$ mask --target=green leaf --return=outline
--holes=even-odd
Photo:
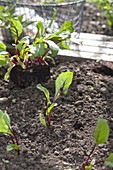
[[[113,153],[108,154],[110,155],[105,159],[105,164],[106,166],[110,166],[113,167]]]
[[[19,15],[18,18],[21,23],[22,23],[23,17],[24,17],[23,13],[22,15]],[[22,24],[22,25],[23,25],[24,24]]]
[[[1,133],[5,133],[12,134],[9,128],[10,126],[10,119],[7,113],[2,111],[1,109],[0,112],[0,131]]]
[[[71,33],[68,31],[64,31],[62,32],[58,34],[59,33],[55,33],[51,34],[49,37],[46,38],[55,42],[60,42],[68,39],[71,38]]]
[[[40,121],[42,125],[46,126],[46,122],[42,115],[42,113],[40,113],[39,116]]]
[[[46,38],[55,42],[55,41],[58,42],[56,41],[60,42],[68,39],[71,38],[71,34],[74,30],[73,26],[72,21],[68,21],[64,22],[65,23],[61,26],[60,30],[48,36],[50,37]]]
[[[95,164],[96,160],[94,158],[89,165],[85,166],[85,170],[92,170],[92,169]]]
[[[19,42],[19,44],[24,45],[22,44],[27,44],[28,45],[30,41],[29,38],[30,40],[29,36],[26,36],[22,38]]]
[[[71,38],[71,33],[68,31],[64,31],[60,33],[59,36],[61,37],[62,41],[66,40]]]
[[[5,7],[4,6],[0,6],[0,12],[4,10]]]
[[[23,62],[19,60],[18,63],[22,68],[22,69],[26,69],[26,67],[24,63],[25,62]]]
[[[21,34],[23,30],[23,27],[21,23],[18,18],[12,18],[11,21],[11,31],[13,35],[15,40],[19,39],[18,38]]]
[[[50,49],[51,49],[52,55],[52,56],[56,56],[58,53],[59,49],[58,45],[54,43],[54,42],[50,40],[46,40],[47,44],[48,44]]]
[[[40,84],[39,83],[36,87],[41,91],[43,92],[47,100],[47,103],[48,105],[51,104],[50,99],[50,94],[47,88],[44,87]]]
[[[6,45],[0,41],[0,53],[2,51],[6,51]]]
[[[9,152],[13,150],[18,151],[19,150],[19,146],[16,144],[9,144],[9,146],[8,144],[6,148],[7,152]]]
[[[42,22],[40,21],[39,21],[36,26],[37,26],[38,32],[36,37],[40,38],[42,35],[43,37],[43,35],[45,32],[45,28]]]
[[[109,127],[105,119],[99,119],[94,133],[94,138],[95,140],[97,145],[102,144],[106,142],[107,142],[109,135],[109,131],[110,133]]]
[[[38,45],[37,52],[38,50],[38,56],[42,56],[43,55],[45,51],[44,47],[44,43],[40,42]]]
[[[5,66],[6,64],[6,59],[4,55],[0,55],[0,66]]]
[[[91,170],[93,166],[91,163],[90,165],[86,166],[85,165],[85,170]]]
[[[108,22],[107,20],[109,26],[112,26],[113,25],[113,21],[109,19],[108,18]]]
[[[10,75],[11,69],[12,71],[13,66],[10,66],[7,70],[7,71],[4,77],[4,80],[8,80],[8,79]]]
[[[61,35],[57,35],[54,33],[50,35],[48,35],[50,36],[45,39],[47,39],[55,42],[59,41],[58,42],[62,41],[62,37],[59,36]]]
[[[59,91],[60,93],[61,88],[63,88],[63,92],[65,96],[66,95],[69,87],[71,85],[73,77],[73,73],[71,72],[67,72],[69,71],[65,72],[64,72],[60,74],[57,78],[55,82],[55,97],[56,99],[59,95]]]
[[[70,49],[70,46],[63,41],[59,43],[58,46],[62,49]]]
[[[57,11],[54,7],[53,11],[54,9],[54,12],[51,20],[48,27],[50,28],[52,25],[56,17]]]
[[[72,21],[65,21],[63,25],[62,25],[60,29],[57,33],[57,35],[64,31],[69,31],[71,34],[74,30],[73,26]]]
[[[51,110],[57,105],[56,103],[52,103],[47,109],[46,111],[46,115],[50,115]]]

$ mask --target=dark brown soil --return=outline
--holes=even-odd
[[[14,156],[13,153],[6,153],[6,146],[8,143],[8,139],[5,135],[1,134],[0,137],[0,169],[3,170],[83,170],[82,165],[86,159],[94,144],[93,135],[94,131],[97,121],[100,117],[104,118],[108,121],[110,128],[110,134],[109,141],[105,144],[98,147],[97,148],[94,153],[94,158],[99,161],[104,159],[111,152],[113,152],[113,122],[111,119],[113,116],[113,78],[110,73],[106,74],[106,69],[100,69],[101,64],[94,61],[88,61],[80,63],[73,61],[69,61],[71,62],[59,63],[51,69],[51,79],[46,83],[42,84],[49,89],[52,97],[54,94],[54,82],[57,76],[63,71],[69,70],[74,72],[73,82],[68,92],[67,96],[62,96],[58,101],[58,106],[54,109],[54,113],[52,119],[50,128],[46,128],[40,124],[39,119],[39,113],[43,110],[44,97],[42,93],[34,86],[30,86],[23,89],[18,87],[12,83],[3,81],[3,76],[0,77],[0,109],[6,111],[10,116],[12,125],[18,138],[20,144],[21,154],[20,156]],[[92,170],[113,170],[109,167],[106,167],[101,163]],[[7,159],[10,163],[4,163]]]
[[[16,85],[17,83],[17,86],[21,87],[25,87],[29,86],[33,84],[36,84],[42,82],[46,82],[50,77],[50,67],[48,63],[48,65],[46,64],[41,65],[33,64],[31,65],[33,66],[31,66],[26,69],[22,69],[22,67],[17,65],[18,66],[13,67],[12,71],[11,69],[10,77],[11,81],[15,83]]]
[[[82,32],[101,34],[109,35],[113,36],[113,28],[112,28],[108,26],[106,17],[105,17],[100,9],[98,9],[98,7],[93,3],[85,3],[84,7],[83,18],[83,23],[81,28],[81,32]]]

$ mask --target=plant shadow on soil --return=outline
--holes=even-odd
[[[30,86],[23,89],[18,87],[14,84],[10,82],[9,83],[4,81],[2,75],[0,78],[0,109],[6,110],[9,115],[11,119],[11,123],[14,129],[19,140],[21,151],[21,156],[13,156],[13,153],[6,153],[6,146],[8,142],[8,138],[2,134],[0,136],[0,169],[2,170],[6,169],[7,170],[83,170],[82,165],[91,150],[94,143],[93,136],[94,131],[98,118],[102,117],[105,118],[110,126],[110,135],[109,139],[107,143],[98,147],[94,153],[94,157],[98,160],[104,159],[111,152],[113,152],[113,122],[111,119],[113,116],[113,79],[112,75],[107,75],[100,71],[95,71],[95,68],[99,68],[102,64],[100,62],[92,61],[77,62],[73,60],[69,62],[60,62],[55,65],[56,66],[51,68],[51,79],[47,83],[43,83],[44,86],[48,88],[51,94],[51,98],[54,94],[54,82],[56,78],[61,72],[69,70],[74,72],[73,82],[69,89],[67,96],[61,96],[58,101],[58,105],[53,111],[53,115],[50,128],[46,128],[41,125],[39,121],[39,113],[43,110],[44,96],[35,86]],[[94,167],[95,170],[112,170],[112,168],[106,167],[102,164]],[[10,163],[4,163],[4,160],[8,160]]]

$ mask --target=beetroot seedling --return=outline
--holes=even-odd
[[[110,154],[105,160],[97,161],[95,159],[91,159],[92,156],[95,150],[98,145],[103,144],[108,141],[109,133],[110,131],[108,123],[107,124],[106,120],[102,119],[99,119],[94,133],[94,137],[95,143],[89,155],[88,156],[88,157],[83,166],[84,168],[84,170],[92,170],[92,168],[96,165],[98,165],[102,163],[106,165],[106,166],[110,166],[113,167],[113,153]]]
[[[47,88],[44,87],[40,84],[37,85],[37,88],[43,92],[46,98],[46,103],[42,113],[39,114],[40,121],[43,125],[48,126],[50,126],[51,119],[52,113],[52,109],[56,106],[57,106],[56,100],[60,97],[61,93],[61,89],[62,90],[64,95],[66,95],[68,91],[68,89],[72,82],[73,77],[73,73],[72,72],[68,72],[68,71],[66,72],[62,72],[57,78],[55,82],[55,92],[52,102],[50,99],[50,94]]]
[[[12,142],[12,143],[7,145],[6,149],[8,152],[14,150],[15,154],[15,155],[19,155],[20,154],[19,143],[13,129],[10,124],[10,120],[9,116],[5,111],[4,113],[1,109],[0,111],[0,132],[5,134],[5,135],[9,136],[9,137]]]

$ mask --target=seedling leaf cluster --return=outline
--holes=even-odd
[[[43,111],[44,112],[39,114],[40,122],[45,126],[50,126],[51,118],[52,114],[52,110],[56,105],[57,107],[57,103],[56,102],[59,97],[60,97],[61,93],[61,90],[65,96],[66,95],[68,91],[70,85],[71,85],[73,77],[73,73],[68,71],[66,72],[62,72],[57,78],[55,82],[55,92],[52,102],[50,99],[50,93],[47,88],[44,87],[40,84],[37,85],[37,88],[44,93],[46,100],[45,105]]]
[[[48,33],[48,28],[50,28],[54,21],[56,16],[56,11],[54,8],[54,13],[50,22],[47,28],[45,26],[41,21],[38,21],[36,25],[37,31],[35,38],[32,41],[32,38],[28,36],[24,36],[21,38],[22,35],[24,31],[24,24],[22,21],[23,16],[13,17],[10,15],[8,15],[6,11],[2,14],[0,15],[6,14],[9,16],[5,19],[7,19],[9,28],[10,29],[14,39],[14,43],[12,44],[13,48],[13,54],[9,53],[9,51],[7,51],[7,46],[2,42],[0,42],[0,67],[8,66],[7,67],[7,72],[4,78],[7,80],[9,78],[12,68],[18,65],[22,67],[22,69],[25,69],[29,67],[34,63],[38,65],[41,65],[48,64],[46,61],[47,58],[51,58],[57,55],[59,51],[59,49],[69,49],[69,44],[68,46],[67,41],[69,41],[71,37],[71,35],[74,30],[73,26],[72,21],[65,21],[63,25],[57,31],[53,32],[52,31]],[[1,19],[3,23],[5,23],[4,22],[1,15]],[[31,22],[27,24],[27,25],[31,24]]]
[[[5,135],[9,136],[11,141],[12,141],[12,143],[7,145],[7,148],[6,148],[8,152],[14,150],[15,154],[15,155],[19,155],[20,151],[19,148],[19,144],[16,136],[12,127],[11,127],[9,115],[5,112],[4,113],[1,109],[0,111],[0,132],[5,134]]]
[[[99,162],[94,159],[91,160],[91,158],[95,150],[98,145],[103,144],[108,141],[110,131],[109,126],[106,120],[101,118],[100,118],[97,123],[94,134],[94,137],[95,143],[84,165],[82,166],[84,166],[84,170],[92,170],[92,168],[96,165],[101,164],[99,163],[103,163],[107,166],[109,166],[113,167],[113,153],[110,153],[108,157],[104,160],[99,161]]]

